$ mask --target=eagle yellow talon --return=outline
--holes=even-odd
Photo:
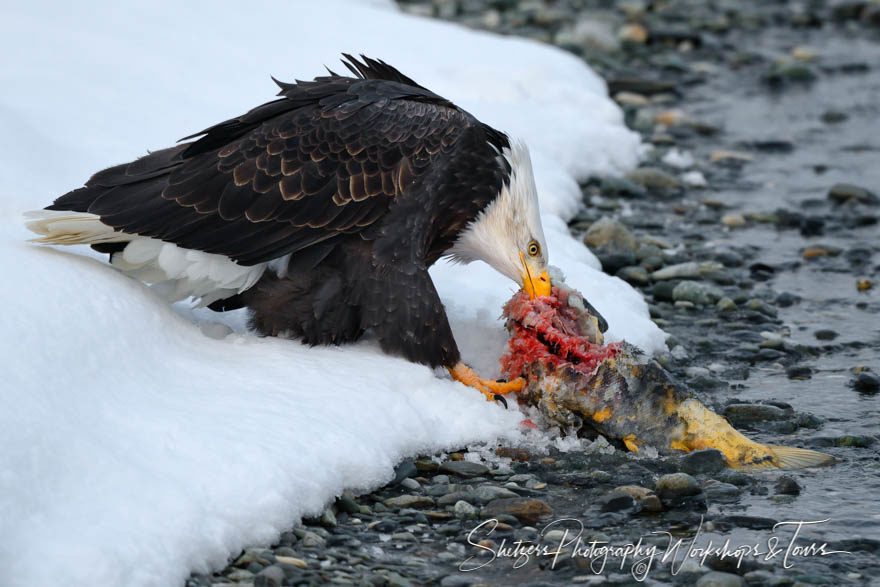
[[[525,380],[520,377],[509,382],[480,378],[473,369],[460,362],[453,367],[448,369],[453,379],[478,390],[485,395],[488,401],[495,401],[497,396],[519,391],[525,386]]]

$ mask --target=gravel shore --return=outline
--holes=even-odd
[[[880,4],[869,2],[645,1],[409,0],[400,4],[404,11],[554,44],[583,58],[607,80],[611,94],[649,147],[642,165],[624,177],[593,177],[582,186],[586,206],[569,227],[599,256],[605,271],[630,283],[644,294],[655,322],[670,334],[668,352],[656,358],[680,381],[749,436],[761,442],[815,448],[834,455],[840,462],[829,469],[746,474],[727,469],[716,450],[659,458],[636,457],[603,438],[562,441],[543,447],[487,447],[401,462],[395,481],[368,495],[345,494],[320,517],[284,532],[278,544],[250,548],[214,575],[192,575],[187,586],[338,584],[404,585],[553,584],[842,585],[880,585],[880,316],[878,247],[880,207]],[[686,555],[692,540],[739,553]],[[620,551],[603,554],[596,548],[633,543],[643,549],[622,559]],[[679,538],[683,541],[672,563],[659,560]],[[786,521],[819,522],[802,528],[773,526]],[[780,554],[768,556],[773,536]]]

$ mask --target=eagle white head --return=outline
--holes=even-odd
[[[499,156],[507,160],[511,170],[509,177],[496,198],[461,232],[457,240],[447,254],[456,262],[468,263],[474,260],[481,260],[520,285],[531,296],[550,295],[550,279],[546,268],[548,259],[546,243],[541,222],[537,193],[528,148],[521,141],[513,141],[510,148],[504,148]]]

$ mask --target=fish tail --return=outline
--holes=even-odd
[[[767,445],[767,448],[776,456],[777,466],[784,469],[793,469],[817,466],[821,466],[833,464],[834,458],[830,455],[812,450],[793,447],[774,445]]]
[[[726,419],[710,410],[697,400],[688,399],[677,406],[677,415],[684,421],[686,428],[680,438],[674,438],[670,444],[670,448],[688,451],[706,448],[715,448],[723,453],[730,467],[747,471],[775,468],[791,469],[831,464],[834,460],[830,455],[806,449],[774,445],[770,446],[758,443],[748,438],[732,427]]]

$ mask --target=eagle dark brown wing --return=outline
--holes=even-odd
[[[58,198],[48,209],[94,213],[118,231],[157,238],[186,248],[225,255],[245,265],[264,262],[344,234],[357,233],[376,222],[407,189],[434,164],[449,156],[467,129],[481,124],[473,117],[383,63],[369,60],[362,64],[350,58],[358,79],[333,75],[295,84],[281,84],[283,98],[263,105],[242,116],[207,129],[197,141],[152,153],[135,161],[96,173],[84,187]]]

